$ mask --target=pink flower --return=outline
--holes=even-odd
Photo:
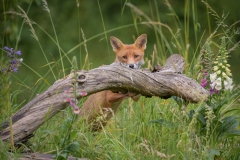
[[[73,92],[69,89],[65,90],[66,93],[70,93]]]
[[[204,88],[205,86],[206,88],[207,82],[208,81],[205,81],[205,82],[200,85]]]
[[[63,101],[65,102],[70,102],[71,100],[72,99],[68,97],[68,98]]]
[[[79,114],[80,111],[77,105],[72,101],[70,101],[70,104],[73,108],[75,114]]]
[[[85,92],[80,92],[80,94],[82,97],[87,95],[87,93]]]
[[[219,93],[219,90],[213,89],[211,86],[210,89],[210,94],[213,95],[211,94],[215,94]]]
[[[71,100],[70,101],[70,105],[73,107],[75,107],[75,103]]]
[[[80,111],[78,107],[76,107],[78,106],[74,107],[74,112],[75,114],[79,114]]]
[[[215,94],[215,90],[214,89],[213,90],[211,86],[210,88],[210,92],[211,96],[213,94]]]
[[[77,105],[78,101],[79,100],[75,99],[75,104],[71,99],[70,101],[70,105],[73,107],[77,106],[76,103]]]
[[[201,81],[201,85],[202,87],[206,87],[207,83],[207,79],[205,78],[204,77]]]
[[[206,77],[205,79],[204,77],[201,81],[201,83],[203,83],[207,81]]]

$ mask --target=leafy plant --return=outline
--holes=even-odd
[[[202,56],[203,68],[203,73],[202,71],[203,78],[200,84],[208,90],[210,94],[209,98],[207,102],[202,104],[200,108],[191,112],[191,115],[196,114],[198,118],[200,126],[199,127],[196,134],[200,137],[202,137],[202,142],[205,146],[204,148],[205,152],[205,156],[211,159],[224,155],[226,152],[226,150],[229,150],[228,145],[230,144],[234,145],[234,141],[231,140],[236,136],[240,136],[239,123],[239,117],[236,113],[239,109],[232,107],[236,101],[240,96],[240,93],[237,88],[233,90],[233,82],[230,76],[232,76],[231,72],[229,68],[230,66],[227,62],[229,55],[229,51],[226,50],[226,39],[230,41],[230,36],[224,37],[223,35],[221,44],[219,46],[219,53],[214,55],[211,49],[210,44],[210,40],[205,44]]]

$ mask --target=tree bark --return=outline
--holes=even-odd
[[[22,142],[30,138],[33,132],[49,119],[61,110],[65,108],[70,104],[66,101],[69,97],[73,98],[73,93],[66,92],[71,89],[73,85],[77,85],[76,90],[78,100],[84,92],[88,95],[104,90],[119,91],[123,93],[131,92],[148,97],[157,96],[161,98],[168,98],[172,96],[176,96],[180,97],[186,101],[194,103],[205,101],[210,94],[206,90],[194,80],[181,73],[184,67],[184,59],[179,55],[174,53],[166,62],[165,66],[161,67],[159,66],[155,68],[155,72],[151,72],[147,69],[131,69],[120,63],[115,63],[90,70],[91,71],[76,71],[77,77],[75,81],[73,78],[75,73],[72,73],[66,77],[57,81],[45,91],[34,98],[17,112],[12,118],[13,122],[13,130],[14,142]],[[0,125],[0,137],[4,142],[10,139],[9,122],[5,122]]]
[[[22,154],[22,157],[17,160],[53,160],[56,159],[52,157],[55,155],[51,154],[47,154],[35,153],[25,153],[27,154]],[[68,160],[88,160],[90,159],[84,158],[78,158],[69,156],[67,159]]]

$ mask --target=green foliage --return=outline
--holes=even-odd
[[[196,114],[198,118],[198,130],[195,130],[194,134],[201,138],[202,136],[202,144],[204,144],[204,156],[209,159],[214,159],[217,157],[226,157],[230,156],[226,154],[229,150],[229,145],[235,146],[233,139],[236,137],[240,136],[239,121],[239,117],[236,113],[240,111],[239,109],[233,106],[236,102],[240,95],[237,88],[232,92],[232,79],[229,77],[232,76],[231,72],[229,68],[230,66],[227,62],[230,50],[226,50],[226,44],[225,40],[227,36],[228,42],[231,42],[231,36],[229,36],[227,32],[223,32],[226,36],[221,37],[222,41],[219,47],[219,52],[215,57],[210,47],[209,42],[206,42],[205,47],[203,51],[202,57],[203,79],[201,80],[202,84],[201,85],[208,90],[209,90],[210,94],[209,98],[207,102],[202,104],[200,108],[191,112],[190,111],[192,119]],[[219,26],[224,26],[223,21]],[[231,149],[232,150],[236,149],[233,146]]]
[[[1,90],[0,96],[1,94],[0,99],[0,112],[3,117],[6,117],[7,113],[5,107],[7,103],[8,100],[9,102],[9,95],[10,85],[8,79],[8,77],[7,77],[1,73],[0,76],[1,77],[0,82],[0,92]]]
[[[239,159],[240,154],[239,98],[240,94],[238,86],[232,85],[232,81],[228,81],[228,89],[226,86],[228,78],[238,78],[235,70],[239,65],[234,64],[236,54],[239,50],[239,30],[236,19],[237,15],[232,13],[219,15],[222,11],[222,7],[231,12],[233,8],[228,1],[214,2],[197,1],[173,2],[169,0],[161,1],[153,0],[147,1],[111,1],[104,3],[100,1],[77,1],[73,3],[63,1],[61,5],[54,1],[36,1],[4,1],[4,28],[1,34],[2,48],[6,45],[21,49],[25,53],[23,56],[24,62],[19,73],[10,79],[1,72],[0,86],[1,90],[1,114],[5,111],[11,115],[13,106],[20,106],[51,85],[54,81],[67,75],[71,72],[72,80],[72,89],[68,91],[70,96],[67,100],[70,106],[47,122],[36,131],[34,136],[27,145],[23,145],[11,153],[9,143],[0,142],[0,159],[18,158],[18,154],[30,148],[33,152],[50,153],[54,154],[56,159],[66,159],[70,156],[81,157],[86,157],[90,159],[200,159]],[[221,90],[214,90],[208,101],[197,104],[189,104],[178,97],[167,100],[162,100],[158,98],[149,98],[142,97],[139,102],[135,103],[130,100],[124,102],[120,110],[109,123],[107,127],[101,132],[95,133],[89,132],[87,125],[78,121],[77,113],[84,100],[77,102],[76,97],[76,70],[81,69],[88,69],[112,62],[114,58],[108,40],[109,35],[116,35],[125,43],[131,43],[140,33],[146,33],[148,37],[148,43],[145,57],[146,67],[150,68],[157,63],[163,64],[170,54],[177,53],[182,54],[186,62],[185,74],[199,81],[203,78],[207,79],[200,83],[208,90],[221,86]],[[221,78],[221,82],[213,81],[209,74],[218,73],[216,77]],[[22,94],[11,97],[12,93],[16,94],[23,90]],[[237,6],[240,2],[234,1],[233,6]],[[10,104],[5,106],[5,99]],[[29,39],[31,33],[34,39]],[[4,62],[1,58],[1,68]]]

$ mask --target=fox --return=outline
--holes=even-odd
[[[124,99],[131,98],[136,102],[139,100],[140,96],[130,92],[126,93],[121,93],[119,92],[115,93],[109,90],[105,90],[96,93],[89,96],[82,106],[80,110],[79,115],[86,123],[91,125],[91,129],[93,132],[100,131],[117,111],[119,108],[121,103]],[[119,62],[123,63],[128,67],[132,69],[140,69],[144,62],[144,50],[146,49],[147,39],[147,35],[142,33],[136,40],[133,44],[123,44],[118,38],[111,36],[110,41],[112,48],[116,55],[115,62]]]

